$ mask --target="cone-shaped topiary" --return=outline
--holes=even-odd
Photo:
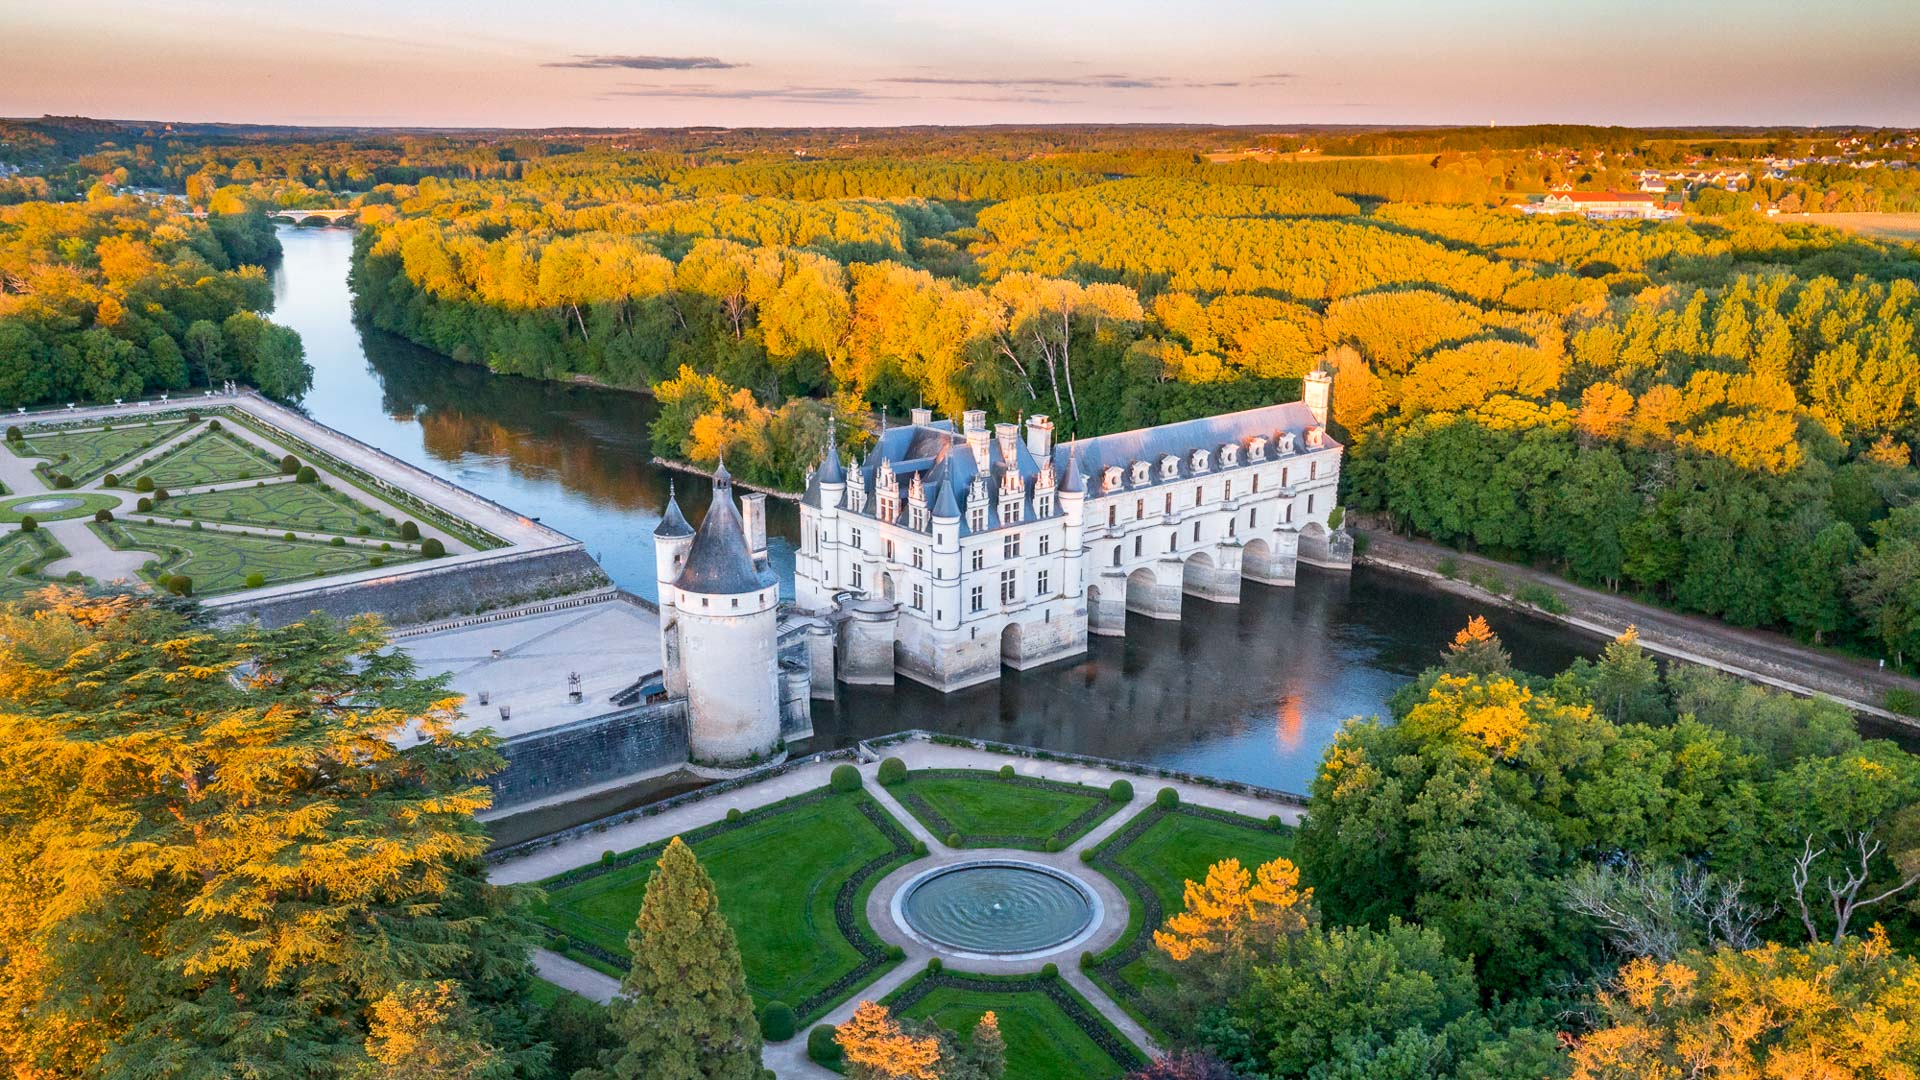
[[[709,1080],[757,1080],[761,1075],[762,1040],[760,1022],[746,988],[735,935],[719,909],[714,885],[691,851],[677,836],[669,843],[649,881],[629,946],[634,960],[621,988],[626,999],[616,1006],[612,1027],[622,1045],[604,1058],[602,1068],[579,1074],[601,1078],[700,1077]]]

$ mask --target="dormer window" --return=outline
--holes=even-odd
[[[1160,472],[1162,480],[1169,480],[1178,477],[1179,461],[1178,456],[1171,454],[1163,455],[1160,464]]]
[[[985,505],[982,501],[980,504],[970,508],[968,512],[968,527],[970,532],[977,533],[987,531],[987,510]]]
[[[916,503],[909,506],[909,528],[918,531],[925,531],[928,527],[928,510],[924,505]]]
[[[1290,453],[1294,452],[1295,446],[1295,438],[1292,432],[1283,432],[1279,435],[1277,448],[1279,453]]]
[[[1267,452],[1268,440],[1265,436],[1256,436],[1249,441],[1249,458],[1253,461],[1265,461]]]
[[[1206,472],[1209,468],[1209,453],[1203,449],[1197,449],[1191,452],[1190,461],[1191,470],[1196,473]]]
[[[1324,446],[1325,440],[1325,428],[1316,425],[1307,429],[1306,434],[1306,443],[1309,448],[1318,449]]]
[[[1151,466],[1149,462],[1143,460],[1133,463],[1132,469],[1131,483],[1136,486],[1144,485],[1150,482],[1150,472]]]
[[[1002,500],[1000,507],[1001,524],[1019,524],[1023,519],[1023,501],[1017,498]]]
[[[1102,490],[1109,492],[1119,490],[1123,483],[1123,470],[1117,466],[1109,466],[1103,471]]]
[[[1044,518],[1050,516],[1053,512],[1053,502],[1054,496],[1050,493],[1036,494],[1034,501],[1036,518]]]
[[[1233,444],[1224,444],[1219,451],[1220,463],[1223,468],[1233,466],[1237,464],[1238,447]]]

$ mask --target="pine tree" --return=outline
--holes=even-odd
[[[734,934],[719,908],[713,882],[678,836],[669,843],[648,883],[635,930],[628,936],[633,963],[622,985],[624,1001],[616,1006],[613,1028],[623,1045],[603,1056],[601,1069],[585,1075],[598,1080],[754,1080],[761,1076],[762,1039],[748,992]]]
[[[1512,671],[1510,657],[1484,618],[1477,615],[1470,618],[1469,622],[1455,637],[1449,647],[1443,663],[1444,670],[1451,674],[1486,677],[1506,675]]]
[[[1005,1042],[998,1025],[996,1013],[987,1010],[976,1024],[965,1046],[957,1052],[954,1065],[945,1076],[945,1080],[1002,1080],[1006,1073]]]

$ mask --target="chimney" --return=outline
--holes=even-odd
[[[1005,463],[1010,466],[1017,460],[1017,448],[1019,444],[1019,426],[1013,423],[1000,423],[995,425],[995,436],[1000,445],[1001,454]]]
[[[926,426],[931,424],[933,419],[932,410],[925,408],[913,408],[910,414],[910,423],[914,426]]]
[[[1043,414],[1035,414],[1026,420],[1026,443],[1030,453],[1038,460],[1044,461],[1051,456],[1053,440],[1053,426],[1049,417]]]
[[[990,468],[989,443],[989,434],[986,427],[984,410],[970,410],[963,413],[963,431],[970,451],[974,459],[978,471],[984,473]]]
[[[1329,418],[1332,376],[1324,370],[1313,370],[1306,375],[1304,381],[1304,402],[1320,426],[1326,426]]]
[[[743,496],[741,504],[743,525],[750,550],[756,560],[765,556],[767,549],[766,526],[766,494],[758,492],[749,492]]]

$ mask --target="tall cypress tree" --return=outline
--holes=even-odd
[[[597,1080],[755,1080],[762,1076],[762,1041],[733,932],[719,909],[714,885],[689,848],[677,837],[668,845],[649,881],[635,930],[628,936],[633,963],[622,985],[625,1000],[617,1006],[613,1027],[623,1045],[603,1056],[602,1068],[591,1074]]]

